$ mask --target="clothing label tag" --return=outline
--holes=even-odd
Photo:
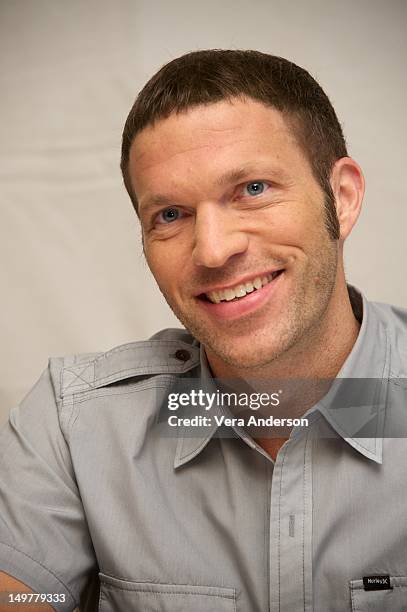
[[[384,590],[394,588],[390,584],[390,575],[376,575],[374,576],[369,576],[363,577],[363,583],[365,591],[376,590]]]

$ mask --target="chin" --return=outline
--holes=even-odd
[[[256,324],[252,317],[231,326],[228,332],[219,328],[214,328],[210,324],[204,327],[198,317],[185,316],[183,310],[174,307],[167,300],[175,315],[186,328],[208,351],[212,353],[225,364],[233,368],[245,370],[260,368],[269,365],[289,348],[293,334],[292,330],[286,330],[284,325],[276,325],[272,334],[268,323]]]
[[[240,370],[253,370],[262,368],[270,364],[284,352],[284,347],[273,347],[270,342],[265,346],[261,346],[252,340],[249,345],[229,347],[225,344],[220,347],[207,345],[204,345],[226,364]]]

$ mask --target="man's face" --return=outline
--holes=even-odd
[[[339,245],[329,237],[325,226],[324,195],[281,112],[254,101],[236,99],[198,107],[160,121],[139,133],[132,146],[129,169],[133,187],[138,200],[145,254],[150,268],[165,298],[177,317],[205,347],[208,355],[214,354],[225,363],[240,368],[252,368],[264,366],[313,335],[323,321],[336,282]]]

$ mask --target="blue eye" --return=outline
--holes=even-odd
[[[178,209],[174,208],[168,208],[164,210],[159,214],[158,219],[163,223],[167,224],[172,222],[178,219],[179,215],[179,213]]]
[[[246,193],[250,195],[255,196],[260,194],[264,192],[265,187],[265,183],[263,182],[250,182],[252,183],[247,183],[245,186]]]

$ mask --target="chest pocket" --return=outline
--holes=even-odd
[[[350,584],[352,612],[407,612],[407,577],[396,577],[390,576],[390,585],[393,589],[364,591],[363,580],[351,580]]]
[[[235,589],[209,586],[183,585],[125,581],[100,573],[100,583],[99,612],[229,612],[236,612],[236,600]]]

